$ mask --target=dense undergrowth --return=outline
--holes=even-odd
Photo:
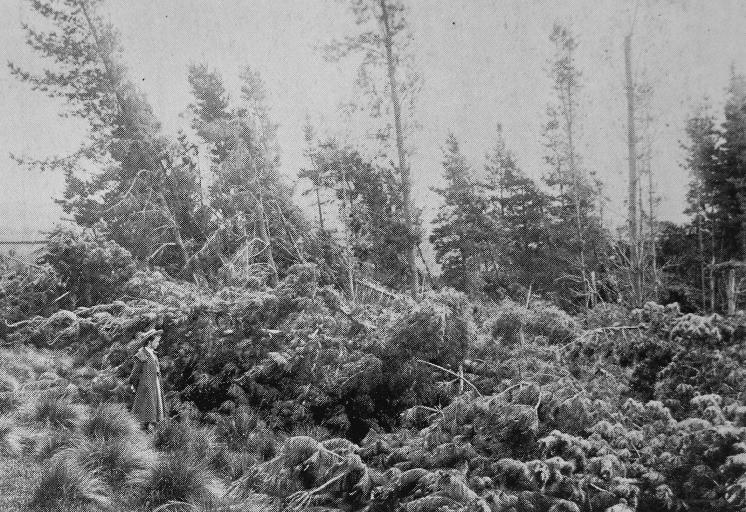
[[[491,511],[606,511],[743,510],[746,502],[746,383],[743,317],[699,316],[651,303],[634,312],[605,304],[576,319],[546,302],[481,304],[449,289],[430,293],[417,303],[404,297],[388,304],[351,304],[335,289],[321,285],[315,265],[295,265],[274,290],[254,281],[209,290],[167,278],[159,272],[134,268],[123,253],[116,267],[92,267],[74,279],[65,275],[64,257],[101,258],[101,254],[65,249],[32,276],[28,272],[4,288],[5,344],[11,346],[0,361],[0,448],[10,455],[50,461],[29,503],[33,506],[144,509],[162,506],[210,510],[244,510]],[[160,354],[171,416],[150,439],[143,436],[117,402],[130,403],[126,384],[137,333],[156,327],[164,330]],[[84,298],[66,307],[59,294]]]

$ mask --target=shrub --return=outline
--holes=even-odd
[[[501,302],[490,323],[490,329],[493,339],[497,340],[501,340],[508,345],[514,345],[521,342],[521,330],[523,326],[525,336],[525,326],[530,311],[509,299],[506,299]]]
[[[88,230],[73,229],[59,227],[50,236],[40,261],[49,265],[55,270],[65,290],[69,292],[65,300],[69,303],[69,310],[79,306],[89,306],[109,302],[117,297],[121,288],[134,273],[136,269],[135,261],[129,252],[114,242],[106,239],[102,234]]]
[[[427,294],[418,304],[410,304],[402,315],[395,317],[387,329],[387,343],[404,351],[409,358],[418,358],[444,366],[458,367],[475,338],[475,327],[470,304],[465,295],[448,288],[440,292]]]
[[[187,503],[193,506],[215,506],[219,504],[220,498],[225,492],[220,482],[204,463],[199,463],[191,457],[178,453],[165,454],[151,469],[136,473],[130,480],[130,484],[136,491],[137,496],[142,505],[153,508],[172,502],[180,502]]]
[[[112,502],[109,490],[102,480],[93,472],[79,463],[76,459],[56,456],[52,460],[41,476],[41,480],[33,492],[29,506],[33,509],[47,509],[68,510],[78,507],[93,506],[106,509],[111,508]]]
[[[571,316],[554,305],[541,301],[533,301],[528,308],[516,303],[509,299],[504,299],[497,308],[489,324],[490,332],[495,340],[499,339],[509,345],[514,345],[523,341],[531,341],[540,336],[545,338],[549,344],[565,344],[572,340],[579,330],[579,325]]]
[[[0,256],[0,268],[2,284],[0,288],[0,316],[9,324],[24,320],[38,314],[49,315],[58,309],[59,304],[54,300],[62,294],[58,276],[50,265],[35,266],[25,265],[15,265],[11,268],[2,256]]]
[[[608,327],[618,325],[626,325],[631,322],[629,310],[620,305],[611,303],[602,302],[596,305],[593,309],[589,309],[584,316],[585,326],[588,328]]]

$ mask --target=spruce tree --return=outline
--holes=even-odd
[[[65,101],[65,109],[60,115],[84,119],[88,125],[88,140],[74,154],[45,160],[21,159],[25,163],[43,169],[64,171],[67,188],[58,203],[83,226],[101,225],[110,237],[142,260],[162,265],[175,274],[193,275],[192,252],[202,238],[201,199],[192,147],[184,140],[172,141],[162,135],[159,123],[145,97],[129,79],[121,56],[122,50],[116,30],[96,13],[101,0],[35,0],[29,5],[43,19],[38,28],[24,23],[28,45],[49,64],[41,73],[31,72],[13,63],[9,63],[11,74],[40,92]]]
[[[500,127],[499,126],[494,149],[487,156],[487,162],[485,166],[486,176],[484,185],[490,216],[496,229],[495,235],[490,240],[493,254],[501,264],[492,279],[507,287],[510,283],[517,283],[527,289],[531,287],[538,291],[551,291],[553,276],[557,271],[551,272],[553,258],[546,241],[548,237],[547,198],[534,181],[523,172],[512,153],[507,147]]]
[[[551,192],[547,210],[553,228],[549,231],[551,252],[559,263],[553,266],[556,270],[562,269],[555,279],[564,307],[592,306],[595,302],[597,294],[593,284],[599,261],[605,251],[606,235],[595,211],[597,186],[590,180],[577,149],[580,131],[580,108],[581,74],[576,65],[577,40],[569,29],[556,23],[549,38],[556,50],[550,65],[550,76],[553,81],[554,101],[547,107],[548,119],[545,129],[546,161],[548,168],[544,179]]]
[[[732,72],[724,113],[725,118],[721,130],[722,143],[719,149],[719,164],[715,173],[709,173],[709,179],[705,179],[705,187],[711,191],[716,221],[720,226],[720,232],[723,255],[722,259],[740,259],[746,261],[746,78],[742,75]]]
[[[435,249],[436,261],[442,266],[442,278],[446,284],[473,296],[482,293],[481,274],[490,260],[489,253],[489,245],[497,226],[487,214],[487,204],[484,196],[470,166],[460,149],[458,139],[450,133],[443,149],[443,164],[445,187],[432,189],[441,196],[443,202],[434,221],[434,226],[430,239]]]
[[[417,213],[411,197],[412,181],[410,176],[408,136],[415,124],[412,113],[416,96],[420,86],[419,74],[414,72],[408,47],[412,44],[412,36],[408,26],[405,4],[400,0],[349,0],[349,6],[361,31],[356,34],[335,41],[325,46],[325,55],[328,60],[337,61],[350,55],[360,56],[357,83],[367,97],[370,117],[386,120],[375,132],[376,139],[383,144],[382,153],[388,153],[392,146],[396,153],[396,169],[401,197],[400,206],[407,230],[406,256],[409,268],[408,282],[411,295],[418,299],[420,285],[416,257],[420,236],[416,224]]]

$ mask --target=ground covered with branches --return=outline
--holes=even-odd
[[[746,503],[746,379],[743,317],[699,316],[652,303],[633,311],[603,304],[575,318],[536,297],[525,302],[471,303],[463,294],[447,289],[430,293],[417,302],[403,296],[385,304],[350,304],[336,289],[321,284],[318,268],[311,264],[291,266],[275,289],[256,281],[210,289],[131,265],[125,252],[109,267],[92,266],[73,280],[65,270],[119,250],[99,240],[71,238],[66,251],[49,253],[42,267],[6,270],[2,308],[6,319],[0,365],[0,446],[4,462],[18,475],[2,484],[34,509],[128,510],[177,509],[201,510],[534,511],[609,511],[742,510]],[[140,333],[153,327],[164,330],[160,353],[170,416],[151,437],[142,434],[126,409],[131,400],[126,384]],[[102,294],[98,303],[65,309],[67,297],[91,295]],[[25,481],[22,475],[44,468],[37,480]]]

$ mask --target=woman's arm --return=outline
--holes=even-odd
[[[143,362],[139,357],[135,357],[135,363],[133,369],[129,378],[129,383],[134,387],[132,388],[137,388],[142,372]]]

